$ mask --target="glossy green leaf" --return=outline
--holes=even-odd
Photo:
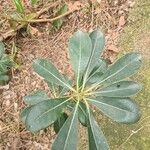
[[[98,98],[94,98],[88,99],[90,98],[86,99],[92,104],[95,106],[106,115],[113,120],[117,122],[124,123],[133,123],[137,122],[140,118],[140,113],[139,108],[135,102],[134,102],[129,98],[108,98],[96,97]]]
[[[79,113],[78,114],[79,120],[82,125],[86,127],[87,125],[87,120],[88,116],[86,110],[86,105],[84,103],[80,102],[79,105],[79,110],[78,108]]]
[[[40,90],[39,90],[34,93],[35,94],[29,95],[24,97],[24,102],[25,100],[26,104],[30,105],[34,105],[45,100],[49,100],[50,99],[44,91]]]
[[[20,115],[21,119],[21,121],[25,124],[26,119],[28,115],[32,108],[32,106],[30,107],[28,107],[23,110]]]
[[[36,132],[42,129],[47,127],[56,121],[57,119],[61,114],[64,107],[66,107],[67,103],[69,100],[66,98],[60,98],[62,99],[57,98],[59,99],[55,99],[47,100],[43,101],[33,106],[27,117],[26,122],[27,129],[31,131],[32,132]]]
[[[68,118],[63,126],[59,132],[56,138],[54,144],[53,142],[52,150],[75,150],[77,149],[77,145],[78,131],[78,106],[77,104],[73,112],[69,118]]]
[[[31,0],[32,5],[36,5],[38,1],[39,0]]]
[[[24,14],[24,9],[22,4],[20,0],[14,0],[15,5],[18,12],[22,14],[23,12]]]
[[[72,101],[70,101],[67,106],[67,110],[70,112],[72,112],[75,106],[75,103]]]
[[[66,92],[70,91],[69,90],[68,88],[60,86],[61,85],[57,85],[51,82],[47,81],[46,81],[50,89],[50,91],[51,91],[53,96],[56,97],[60,97],[66,94]],[[66,77],[64,78],[67,80],[67,84],[68,82],[71,86],[73,81],[70,80]]]
[[[99,60],[100,56],[102,53],[103,47],[104,49],[105,42],[105,38],[103,34],[100,30],[96,29],[98,30],[93,31],[90,35],[90,36],[92,43],[92,49],[90,57],[88,63],[85,73],[84,78],[83,84],[85,84],[87,80],[89,75],[96,65]]]
[[[93,93],[97,96],[113,97],[128,97],[134,95],[141,90],[141,86],[137,83],[133,81],[122,81],[115,83],[104,88],[98,90]]]
[[[69,41],[69,51],[70,59],[72,60],[70,60],[74,71],[77,79],[77,86],[79,86],[79,83],[85,71],[89,61],[89,59],[91,55],[92,47],[92,43],[90,38],[88,34],[89,33],[81,32],[83,31],[78,31],[76,32],[75,32]]]
[[[111,65],[102,77],[101,79],[100,77],[100,81],[99,81],[95,84],[98,85],[105,82],[106,83],[113,83],[124,79],[136,73],[140,67],[141,63],[141,55],[137,53],[129,53],[122,57],[118,60],[112,65]]]
[[[5,48],[3,42],[0,42],[0,60],[5,52]]]
[[[48,85],[48,87],[49,87],[51,92],[54,97],[58,97],[60,92],[59,90],[61,88],[59,87],[64,88],[60,86],[55,84],[48,81],[46,81]]]
[[[54,130],[56,134],[58,133],[66,121],[68,117],[69,116],[65,113],[62,113],[60,117],[54,122]]]
[[[108,67],[108,65],[105,60],[99,59],[99,60],[96,67],[94,68],[88,78],[88,82],[91,83],[95,83],[99,81],[101,81],[99,80],[103,77],[102,76],[106,71]]]
[[[96,121],[90,111],[88,111],[89,121],[88,131],[89,145],[89,150],[109,150],[109,145],[108,147],[107,141],[102,131],[101,130],[101,129],[98,125]]]
[[[60,29],[61,25],[62,27],[63,22],[63,18],[59,18],[61,19],[58,19],[54,21],[53,20],[53,25],[55,28],[56,29]],[[68,8],[68,7],[65,3],[65,6],[64,4],[56,14],[57,16],[62,15],[67,12]]]
[[[25,100],[26,104],[30,105],[30,106],[26,108],[21,112],[20,116],[23,123],[25,124],[25,121],[29,113],[33,106],[34,105],[38,103],[46,100],[50,100],[50,99],[44,91],[40,90],[37,91],[31,95],[25,96],[24,98],[24,102]]]
[[[36,59],[33,64],[33,67],[36,72],[46,80],[50,82],[50,83],[53,82],[55,84],[60,85],[64,87],[72,89],[68,82],[63,76],[63,75],[59,73],[59,72],[52,63],[47,60],[43,59]]]

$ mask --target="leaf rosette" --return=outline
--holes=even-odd
[[[129,79],[129,77],[136,73],[140,67],[141,63],[141,55],[137,53],[130,53],[118,59],[117,61],[110,65],[101,57],[105,44],[105,39],[103,33],[98,29],[90,33],[78,31],[73,34],[69,41],[69,50],[70,62],[74,71],[74,78],[70,80],[59,72],[57,68],[49,61],[44,59],[36,59],[33,63],[33,67],[36,73],[38,73],[48,84],[52,94],[51,98],[48,97],[44,91],[38,91],[31,95],[25,97],[25,102],[29,105],[21,114],[22,121],[26,124],[27,129],[32,132],[36,132],[49,126],[54,124],[54,129],[58,135],[57,136],[52,146],[52,150],[76,150],[78,142],[78,126],[79,122],[87,128],[89,141],[89,150],[108,150],[109,148],[108,144],[103,132],[94,118],[93,107],[100,111],[113,120],[120,123],[129,124],[137,122],[140,118],[140,111],[138,105],[129,97],[131,97],[141,90],[141,85]]]

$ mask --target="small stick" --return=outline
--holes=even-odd
[[[2,41],[6,39],[11,36],[15,35],[17,33],[15,32],[19,30],[29,23],[39,23],[48,22],[52,22],[68,15],[76,11],[82,9],[80,8],[81,9],[77,8],[75,9],[69,10],[69,11],[59,16],[49,19],[39,19],[25,20],[16,20],[19,22],[24,22],[24,24],[19,25],[15,30],[11,30],[4,34],[0,36],[0,41]],[[57,3],[52,5],[51,6],[40,10],[34,18],[38,18],[40,15],[46,11],[51,7],[53,7],[57,5],[55,4],[59,5]]]
[[[5,33],[1,35],[0,36],[0,41],[2,41],[8,38],[9,37],[13,36],[17,33],[15,32],[19,30],[22,28],[26,25],[27,25],[27,22],[24,22],[26,23],[17,26],[16,29],[11,29]],[[37,12],[34,18],[36,18],[40,17],[40,15],[47,11],[51,8],[56,6],[60,3],[56,2],[58,3],[54,3],[47,7],[43,8],[39,11]]]
[[[52,22],[66,16],[74,12],[75,11],[77,10],[75,9],[73,10],[71,10],[61,15],[54,18],[48,19],[35,19],[27,21],[27,22],[32,23],[41,23],[48,22]]]
[[[126,143],[127,143],[127,142],[132,136],[140,131],[145,127],[149,127],[150,125],[148,124],[142,126],[136,130],[132,130],[132,132],[128,137],[118,148],[118,150]]]

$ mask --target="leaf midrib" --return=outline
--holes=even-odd
[[[82,107],[79,103],[79,106],[84,115],[87,117],[87,115],[84,110],[83,108],[82,110]]]
[[[87,81],[88,81],[96,74],[99,69],[100,67],[101,69],[102,64],[91,74],[92,75],[88,77]]]
[[[63,150],[65,150],[66,147],[68,142],[67,142],[69,137],[69,133],[70,134],[73,123],[75,116],[77,112],[78,107],[78,103],[77,103],[75,108],[73,116],[71,122],[68,132],[65,142],[65,144]]]
[[[70,97],[69,99],[66,99],[68,100],[61,102],[63,103],[60,103],[54,107],[41,114],[41,115],[36,118],[35,117],[35,121],[42,117],[44,115],[45,115],[55,109],[59,107],[71,99]]]
[[[80,75],[80,71],[81,65],[80,67],[81,63],[81,36],[80,34],[80,38],[79,42],[80,40],[79,44],[80,42],[79,47],[79,61],[78,66],[77,79],[77,92],[79,88],[79,83]]]
[[[114,76],[123,70],[128,66],[138,60],[136,59],[138,58],[135,59],[120,69],[113,74],[105,78],[98,83],[97,83],[92,87],[95,87],[107,80]]]
[[[91,116],[90,111],[88,106],[87,110],[88,108],[89,117],[90,125],[94,139],[94,141],[96,145],[96,147],[98,147],[97,143],[95,139],[95,134],[93,134],[94,132],[93,125],[91,121]]]
[[[48,72],[50,71],[46,69],[41,65],[35,61],[34,62],[34,63],[41,67],[55,78],[64,85],[69,88],[69,89],[74,91],[74,89],[72,88],[67,84],[54,75],[50,72]]]
[[[103,82],[114,76],[123,70],[128,66],[133,63],[134,63],[134,61],[138,60],[136,59],[135,59],[129,63],[117,71],[113,74],[109,76],[100,82]]]
[[[93,102],[102,104],[116,109],[118,110],[122,110],[121,111],[133,114],[133,112],[124,110],[124,109],[119,108],[112,105],[110,105],[106,103],[101,102],[97,100],[87,98],[88,101],[93,101]],[[94,103],[93,105],[95,105],[97,107]],[[102,109],[101,111],[103,112]]]
[[[96,37],[96,41],[94,47],[93,49],[92,47],[92,53],[88,62],[88,64],[85,75],[84,80],[83,86],[84,85],[87,79],[89,68],[91,64],[94,53],[96,49],[96,44],[98,40],[98,33]]]
[[[130,90],[134,88],[130,88],[126,87],[127,88],[119,88],[121,89],[117,88],[119,89],[109,90],[103,90],[95,92],[94,93],[94,94],[98,94],[107,93],[119,91],[126,90]]]

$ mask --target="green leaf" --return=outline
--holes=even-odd
[[[90,83],[95,83],[101,79],[103,74],[105,73],[108,67],[108,65],[105,60],[99,59],[97,66],[94,68],[89,76],[88,81]]]
[[[60,29],[61,25],[62,27],[63,22],[63,18],[59,18],[61,19],[58,19],[54,21],[53,20],[53,25],[56,29]],[[65,6],[64,4],[56,14],[57,16],[62,15],[67,12],[68,8],[68,7],[65,3]]]
[[[66,121],[68,117],[69,116],[65,113],[62,113],[60,117],[54,122],[54,130],[56,134],[58,133]]]
[[[38,1],[39,0],[31,0],[32,5],[36,5]]]
[[[32,108],[32,106],[30,107],[28,107],[23,110],[20,115],[21,119],[21,121],[25,124],[26,119],[28,115]]]
[[[137,122],[140,118],[140,113],[139,108],[136,103],[129,98],[106,98],[98,97],[96,98],[89,98],[87,99],[90,103],[94,105],[101,111],[106,115],[113,120],[117,122],[129,124],[129,123],[133,123]]]
[[[100,56],[102,53],[103,47],[104,49],[105,42],[105,38],[103,34],[100,30],[96,29],[98,30],[93,31],[90,35],[90,36],[92,43],[92,49],[88,63],[85,73],[84,78],[83,84],[85,84],[87,80],[89,75],[96,65],[99,60]]]
[[[4,42],[0,42],[0,85],[4,85],[7,84],[7,83],[9,80],[10,79],[8,75],[7,76],[8,70],[12,65],[12,64],[9,57],[5,54],[5,47],[3,43]]]
[[[6,83],[9,79],[9,76],[4,74],[5,75],[0,74],[0,81],[5,81]]]
[[[20,0],[14,0],[15,5],[18,12],[22,14],[24,13],[24,9],[22,4]]]
[[[33,66],[34,70],[41,76],[46,80],[50,82],[51,83],[53,82],[55,84],[60,85],[62,86],[70,89],[73,90],[66,79],[64,78],[62,74],[61,75],[57,69],[56,69],[54,65],[47,60],[43,59],[36,59],[35,61],[34,59]]]
[[[75,106],[75,103],[73,101],[69,101],[67,106],[67,110],[70,112],[72,112]]]
[[[116,83],[115,83],[104,88],[101,88],[101,89],[94,92],[95,95],[98,96],[113,97],[128,97],[134,95],[141,90],[141,86],[137,83],[133,81],[121,81]]]
[[[9,68],[13,65],[12,64],[10,59],[5,53],[0,60],[0,72],[3,73],[7,73]]]
[[[70,100],[67,98],[57,98],[59,99],[54,99],[43,101],[33,106],[27,117],[26,122],[27,129],[31,131],[32,132],[36,132],[47,127],[56,121],[59,116],[61,115],[62,111],[63,108],[66,107],[67,103]]]
[[[4,42],[0,42],[0,59],[1,59],[5,52],[5,47],[3,43]]]
[[[106,83],[114,83],[118,81],[122,81],[121,80],[126,78],[136,73],[140,67],[141,63],[141,55],[137,53],[129,53],[122,57],[118,60],[112,65],[111,65],[105,73],[100,79],[97,83],[94,84],[99,85],[105,82]]]
[[[90,38],[88,34],[84,32],[80,31],[76,31],[78,32],[75,32],[69,41],[69,51],[70,59],[72,60],[70,60],[77,79],[77,86],[79,89],[79,83],[83,76],[83,74],[84,74],[89,61],[89,59],[91,55],[92,47],[92,43]]]
[[[22,122],[25,124],[25,119],[26,121],[27,116],[31,110],[32,108],[31,104],[32,105],[34,105],[38,103],[46,100],[50,100],[50,99],[44,91],[40,90],[37,91],[31,95],[27,96],[24,97],[24,101],[27,102],[25,103],[31,106],[26,108],[21,112],[20,118],[21,117]]]
[[[6,85],[10,79],[10,77],[6,74],[0,74],[0,85]]]
[[[66,91],[67,93],[69,89],[65,87],[60,86],[48,81],[46,81],[51,91],[53,96],[56,97],[62,97],[65,93],[66,95]],[[69,80],[65,75],[65,79],[67,80],[67,84],[68,82],[71,86],[73,82],[74,81]]]
[[[58,97],[60,92],[59,91],[60,87],[62,88],[64,88],[60,86],[50,82],[45,80],[47,82],[48,86],[49,87],[51,92],[54,97]]]
[[[35,94],[29,95],[24,97],[24,102],[25,100],[26,104],[30,105],[34,105],[45,100],[49,100],[50,99],[44,91],[40,90],[39,90],[34,93]]]
[[[75,150],[77,149],[77,145],[78,131],[78,104],[77,104],[73,112],[69,118],[68,118],[63,126],[59,132],[54,143],[53,142],[52,150]]]
[[[80,102],[79,104],[79,108],[78,111],[79,111],[78,115],[80,123],[84,126],[87,127],[87,119],[88,117],[86,111],[86,105],[84,103]]]
[[[89,150],[109,150],[109,145],[108,147],[107,141],[103,133],[97,123],[90,111],[91,110],[88,110],[89,122],[88,130],[89,146]]]

